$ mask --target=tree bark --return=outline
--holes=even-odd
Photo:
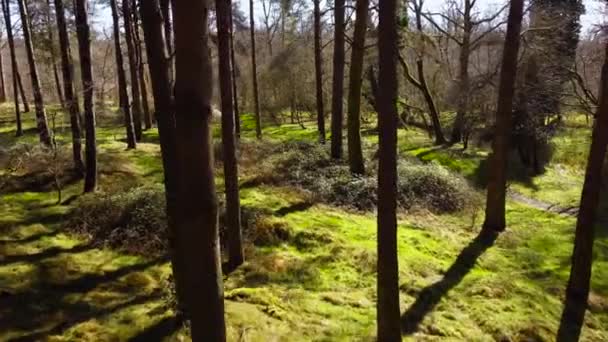
[[[379,24],[378,31],[379,67],[379,137],[378,192],[378,215],[377,220],[378,240],[377,245],[378,249],[377,268],[378,272],[377,287],[378,302],[377,307],[377,327],[378,341],[401,341],[398,274],[397,233],[397,219],[396,215],[397,201],[397,117],[396,103],[398,96],[398,86],[396,72],[398,35],[396,29],[396,0],[381,0],[379,4]]]
[[[218,208],[213,170],[212,138],[210,132],[212,113],[211,101],[212,93],[212,66],[208,42],[208,4],[206,0],[176,1],[174,9],[175,54],[176,62],[175,105],[178,182],[178,199],[176,218],[177,259],[185,278],[184,284],[193,341],[225,341],[226,337],[218,224]]]
[[[155,115],[158,127],[164,173],[164,177],[169,233],[169,240],[173,272],[178,304],[183,312],[187,312],[188,303],[185,288],[186,281],[185,272],[180,269],[180,246],[177,239],[178,234],[176,222],[178,200],[177,189],[177,167],[176,132],[174,106],[172,78],[172,63],[169,57],[164,34],[164,22],[159,0],[141,0],[140,5],[142,22],[153,96],[154,101]]]
[[[160,0],[161,11],[163,16],[164,24],[164,37],[166,41],[166,46],[169,58],[171,62],[170,65],[170,75],[172,81],[174,77],[174,50],[173,31],[173,27],[171,23],[171,4],[172,0]]]
[[[331,131],[331,155],[333,159],[341,159],[343,154],[342,139],[343,109],[344,75],[345,49],[344,29],[345,25],[345,0],[335,0],[334,9],[334,42],[333,65],[332,100]]]
[[[523,0],[511,0],[507,26],[507,31],[504,46],[500,78],[497,108],[495,134],[493,144],[493,152],[490,158],[489,177],[487,189],[486,216],[483,227],[483,231],[496,232],[503,231],[506,226],[505,209],[509,143],[511,132],[513,99],[517,69],[517,63],[520,41],[520,37],[523,8]]]
[[[0,103],[2,103],[6,102],[7,98],[6,93],[6,87],[4,74],[3,57],[1,51],[0,52]]]
[[[455,144],[462,140],[462,136],[465,118],[464,117],[468,109],[469,89],[469,69],[470,45],[471,37],[473,28],[472,15],[471,11],[475,0],[464,0],[463,27],[463,35],[459,55],[459,96],[456,116],[451,136],[451,142]]]
[[[257,67],[256,59],[255,40],[255,31],[254,8],[254,4],[253,0],[249,0],[250,8],[250,24],[251,46],[252,73],[253,85],[254,107],[256,129],[256,137],[260,140],[262,136],[261,119],[260,109],[258,88]]]
[[[54,0],[56,19],[58,31],[63,81],[66,104],[70,117],[72,139],[72,145],[73,157],[76,169],[82,172],[85,170],[82,158],[81,135],[82,130],[80,122],[80,111],[78,98],[74,90],[74,69],[66,23],[63,0]]]
[[[219,75],[222,117],[222,132],[223,158],[226,198],[226,222],[228,237],[229,269],[234,269],[244,262],[241,228],[237,153],[234,119],[230,56],[230,42],[231,38],[230,29],[231,22],[230,15],[232,7],[230,0],[216,0],[216,10],[218,43]]]
[[[326,138],[323,93],[323,72],[322,67],[323,63],[322,58],[322,48],[321,44],[322,34],[321,21],[320,0],[314,0],[314,38],[315,60],[315,70],[316,92],[317,120],[319,135],[319,140],[321,144],[325,144]]]
[[[19,91],[18,80],[20,78],[17,61],[15,54],[15,50],[12,27],[10,12],[8,4],[8,0],[0,0],[1,2],[4,19],[6,27],[11,63],[13,87],[13,95],[15,107],[16,124],[17,128],[16,132],[16,136],[19,137],[23,135],[21,116],[19,99],[20,89]]]
[[[601,96],[592,135],[592,139],[577,221],[571,270],[566,293],[566,302],[557,336],[557,341],[578,341],[580,336],[588,301],[593,258],[593,247],[595,235],[595,221],[602,188],[602,175],[608,143],[608,88],[608,43],[605,49],[605,59],[601,74]]]
[[[237,83],[237,68],[235,56],[234,41],[234,29],[232,8],[231,7],[230,16],[230,53],[231,63],[232,81],[234,109],[234,115],[235,131],[238,139],[240,136],[240,132],[241,130],[239,106],[238,102]]]
[[[134,125],[136,140],[140,141],[142,137],[142,118],[141,99],[138,69],[137,54],[134,39],[134,27],[132,21],[131,0],[122,0],[123,20],[128,59],[131,84],[131,109]]]
[[[86,193],[95,191],[97,184],[97,161],[96,128],[94,106],[94,84],[92,66],[90,35],[90,30],[87,7],[87,0],[74,0],[76,28],[80,61],[80,66],[83,89],[84,121],[86,145],[85,146],[85,163],[86,169],[85,173],[84,192]]]
[[[48,126],[43,97],[37,68],[34,54],[30,28],[29,14],[24,0],[17,0],[19,7],[22,25],[22,32],[30,70],[30,74],[36,110],[36,119],[40,142],[47,146],[52,146],[52,142]]]
[[[124,67],[120,41],[119,19],[117,5],[117,0],[110,0],[113,22],[113,31],[115,47],[116,64],[116,68],[118,80],[119,102],[124,116],[128,148],[131,149],[136,148],[136,139],[133,119],[129,104],[129,97],[127,91],[126,77]]]
[[[365,169],[361,145],[360,124],[360,112],[363,60],[365,49],[365,39],[367,27],[367,23],[369,0],[358,0],[356,3],[356,16],[353,40],[352,44],[351,61],[349,79],[348,110],[347,122],[348,154],[350,171],[355,174],[365,174]]]
[[[54,44],[54,38],[52,24],[51,11],[51,7],[50,0],[46,0],[47,9],[46,13],[46,20],[47,28],[48,40],[50,44],[50,54],[54,80],[58,99],[62,108],[66,108],[64,95],[62,91],[62,88],[57,67],[57,59],[56,52]]]
[[[17,76],[18,76],[17,79],[19,90],[20,95],[24,106],[24,112],[26,113],[30,112],[30,109],[28,100],[24,90],[23,83],[19,70],[16,71],[18,71]]]
[[[146,83],[144,63],[144,54],[142,48],[142,44],[139,27],[140,27],[139,21],[139,17],[137,9],[137,0],[131,0],[131,6],[133,18],[133,23],[134,41],[137,67],[138,71],[139,83],[141,91],[143,117],[144,125],[144,129],[147,130],[152,128],[152,120],[148,102],[148,92]]]

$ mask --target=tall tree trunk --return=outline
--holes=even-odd
[[[25,0],[17,0],[19,7],[22,25],[22,30],[29,66],[36,111],[36,118],[40,141],[43,145],[51,146],[52,142],[48,126],[43,97],[35,59],[31,37],[29,17],[28,10],[25,3]]]
[[[461,142],[464,125],[465,116],[468,110],[469,88],[469,68],[470,46],[470,42],[473,28],[472,15],[471,11],[475,0],[464,0],[463,27],[463,32],[462,43],[460,47],[459,58],[459,96],[456,116],[451,136],[451,143],[456,143]]]
[[[24,106],[24,112],[26,113],[30,112],[30,109],[28,100],[24,90],[23,83],[19,70],[17,70],[17,79],[19,90],[20,95]]]
[[[355,174],[364,174],[365,170],[361,144],[360,125],[360,115],[361,93],[363,66],[363,60],[365,49],[365,39],[367,27],[368,8],[369,0],[358,0],[356,3],[356,17],[352,47],[349,80],[348,109],[347,123],[348,153],[349,163],[351,172]]]
[[[174,10],[175,53],[176,63],[175,104],[178,187],[176,222],[177,258],[185,278],[184,287],[190,316],[192,337],[193,341],[226,341],[224,312],[222,274],[220,259],[218,220],[218,208],[213,170],[212,138],[210,132],[212,113],[211,108],[212,86],[212,66],[208,42],[208,4],[206,0],[182,1],[176,0]]]
[[[164,24],[164,37],[166,41],[166,46],[170,60],[170,76],[173,84],[174,74],[174,42],[173,38],[172,13],[172,5],[173,0],[160,0],[161,11],[163,16]]]
[[[55,9],[59,40],[64,90],[67,108],[70,116],[71,131],[72,137],[73,157],[76,169],[82,172],[85,170],[82,158],[81,137],[82,128],[80,122],[80,114],[78,98],[74,90],[74,69],[66,23],[63,0],[54,0]]]
[[[188,303],[186,295],[185,285],[187,280],[184,267],[180,260],[180,246],[177,238],[179,234],[176,223],[178,199],[177,188],[178,175],[177,168],[176,132],[174,106],[172,78],[172,63],[169,57],[164,34],[164,22],[159,0],[140,0],[140,8],[152,90],[154,102],[155,114],[158,127],[164,173],[164,178],[169,234],[169,239],[173,273],[179,307],[186,313]]]
[[[232,8],[231,7],[230,16],[230,52],[232,79],[232,88],[234,107],[234,113],[235,131],[238,139],[240,136],[241,127],[240,121],[240,115],[238,102],[237,83],[237,66],[235,57],[234,40],[234,29]]]
[[[487,189],[486,214],[483,230],[493,232],[503,231],[506,225],[505,210],[507,173],[508,163],[509,142],[512,126],[511,122],[514,92],[517,69],[517,63],[520,41],[521,22],[523,14],[523,0],[511,0],[507,26],[507,31],[504,46],[500,78],[498,97],[495,134],[493,144],[493,152],[490,158],[489,177]]]
[[[12,75],[13,87],[13,95],[15,107],[16,125],[17,126],[16,135],[18,137],[23,135],[21,116],[19,98],[19,92],[18,79],[20,79],[19,73],[18,66],[15,54],[15,50],[12,27],[10,12],[8,2],[8,0],[0,0],[1,2],[4,19],[6,27],[9,49],[11,61]]]
[[[94,84],[92,66],[90,35],[90,30],[87,7],[87,0],[74,0],[76,29],[78,42],[81,75],[83,87],[84,107],[84,121],[86,145],[85,146],[85,162],[86,167],[84,189],[85,193],[95,191],[97,184],[97,159],[96,136],[96,128],[94,106]]]
[[[4,72],[3,59],[3,58],[2,54],[0,49],[0,103],[5,103],[7,98],[6,93],[6,88]]]
[[[132,114],[129,105],[129,99],[127,91],[126,77],[124,67],[120,41],[119,16],[118,18],[117,0],[110,0],[113,22],[113,31],[115,47],[116,64],[116,68],[118,80],[119,102],[124,116],[126,131],[128,148],[131,149],[136,148],[136,139]]]
[[[317,117],[317,122],[319,134],[319,140],[321,144],[324,144],[326,140],[325,127],[324,104],[323,99],[323,72],[322,67],[323,63],[322,58],[322,51],[321,40],[322,36],[320,2],[320,0],[314,0],[314,32],[315,66],[316,95]]]
[[[61,83],[59,77],[59,73],[57,67],[57,60],[54,39],[52,23],[51,12],[51,7],[50,0],[46,0],[47,9],[46,14],[46,20],[48,35],[48,39],[51,45],[50,48],[50,54],[52,67],[56,90],[59,102],[62,108],[66,108],[65,100],[64,95],[61,88]]]
[[[137,0],[131,0],[131,6],[133,18],[134,37],[134,41],[136,56],[139,81],[141,92],[143,117],[145,130],[152,129],[152,120],[148,102],[148,92],[146,82],[144,63],[144,54],[142,48],[142,43],[140,35],[140,30],[139,15],[137,9]]]
[[[123,17],[129,67],[131,82],[131,110],[133,118],[136,140],[140,141],[142,137],[142,120],[141,97],[139,83],[139,79],[135,44],[134,41],[134,28],[132,22],[131,0],[122,0]]]
[[[378,341],[385,342],[401,341],[398,274],[397,227],[396,209],[397,205],[397,137],[398,116],[396,108],[398,85],[396,73],[397,48],[398,40],[396,14],[396,0],[381,0],[379,4],[379,25],[378,29],[379,69],[379,145],[378,188],[377,249],[378,253],[377,264],[378,275],[377,284],[377,331]]]
[[[566,303],[562,315],[560,327],[557,337],[557,341],[578,341],[583,323],[589,296],[593,257],[593,250],[596,215],[602,187],[602,176],[608,144],[608,97],[608,43],[605,49],[605,59],[601,74],[601,96],[592,135],[592,139],[577,221],[571,271],[566,292]]]
[[[333,159],[341,159],[343,154],[342,139],[343,109],[344,75],[345,49],[345,0],[335,0],[334,7],[334,43],[333,66],[332,101],[331,128],[331,155]]]
[[[242,264],[244,259],[243,254],[241,227],[238,170],[238,163],[236,153],[236,140],[234,120],[230,56],[230,43],[231,37],[230,30],[231,18],[231,0],[216,0],[216,9],[218,44],[219,76],[222,117],[222,136],[224,172],[226,195],[226,223],[228,235],[229,268],[233,269]]]
[[[255,115],[256,129],[256,137],[260,140],[262,136],[261,119],[260,109],[258,88],[257,65],[256,61],[255,38],[255,31],[254,8],[254,4],[253,0],[249,0],[250,8],[250,24],[251,46],[252,73],[253,83],[254,110]]]

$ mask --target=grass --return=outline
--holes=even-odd
[[[554,341],[559,321],[572,248],[574,219],[549,213],[510,201],[507,210],[509,229],[495,240],[478,239],[479,227],[484,217],[480,210],[450,215],[436,215],[421,211],[400,216],[398,235],[402,317],[411,331],[404,340],[531,341]],[[58,341],[179,340],[187,337],[187,331],[177,319],[167,302],[167,282],[171,272],[166,258],[153,259],[124,254],[108,249],[91,247],[86,239],[66,234],[61,227],[72,205],[56,205],[54,191],[32,191],[0,194],[0,341],[15,338]],[[310,198],[296,189],[278,186],[256,185],[241,190],[241,205],[268,213],[262,227],[283,230],[280,238],[261,244],[247,243],[246,263],[225,278],[226,315],[229,341],[265,341],[271,338],[281,341],[336,341],[373,340],[375,336],[375,309],[376,221],[374,213],[354,212],[321,204],[304,205]],[[126,151],[121,127],[105,126],[98,129],[101,181],[100,190],[111,193],[162,181],[157,132],[147,131],[137,151]],[[417,130],[399,131],[401,157],[437,163],[474,181],[487,154],[483,148],[462,152],[457,148],[434,148],[424,134]],[[600,234],[595,245],[591,308],[586,317],[582,341],[607,341],[608,334],[608,234]],[[571,184],[572,194],[556,194],[565,181],[577,179],[578,163],[564,163],[549,166],[547,174],[532,180],[536,190],[526,193],[540,199],[573,198],[579,185]],[[307,130],[295,125],[266,128],[264,139],[271,143],[302,139],[316,140],[316,132],[311,123]],[[35,143],[37,138],[31,129],[23,138],[15,139],[10,121],[0,120],[0,138],[4,147],[23,142]],[[246,144],[254,138],[251,116],[244,116],[242,144]],[[83,187],[80,181],[66,186],[64,197],[77,196]],[[372,153],[378,136],[364,133],[368,153]],[[256,174],[254,164],[243,168],[244,175]],[[557,167],[567,170],[569,177],[550,171]],[[515,183],[519,190],[532,189],[532,185]],[[68,130],[61,132],[61,140],[69,143]],[[2,107],[6,117],[10,114],[9,107]]]

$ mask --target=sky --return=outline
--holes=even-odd
[[[604,21],[602,17],[601,11],[605,6],[605,0],[582,0],[586,8],[586,12],[581,19],[583,33],[587,32],[592,29],[596,25]],[[105,29],[106,32],[110,32],[112,22],[109,8],[104,8],[97,6],[97,16],[94,18],[96,27],[101,30]],[[495,0],[478,0],[477,2],[480,11],[488,11],[499,7],[505,1]],[[425,9],[428,11],[440,11],[444,6],[446,0],[425,0]],[[239,2],[241,10],[247,15],[249,11],[249,0],[232,0]],[[261,16],[262,12],[261,4],[260,0],[255,0],[254,11],[256,11],[256,17]],[[257,22],[260,22],[259,18],[256,18]],[[311,5],[312,8],[312,0]]]

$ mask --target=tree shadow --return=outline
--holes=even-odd
[[[6,177],[5,184],[1,192],[7,194],[13,193],[30,192],[46,192],[55,191],[55,176],[48,172],[41,172],[39,173],[29,173],[24,175],[12,176]],[[65,171],[60,176],[59,182],[63,188],[76,183],[82,179],[82,174],[71,168]]]
[[[416,300],[401,317],[402,332],[405,336],[416,332],[426,315],[431,312],[434,308],[449,291],[461,282],[464,278],[475,265],[479,257],[494,244],[498,236],[497,234],[481,232],[470,244],[461,251],[456,260],[444,275],[443,279],[423,289],[418,296]]]
[[[304,202],[300,202],[296,203],[280,208],[275,211],[275,216],[282,217],[295,212],[304,211],[314,206],[314,203],[313,203],[309,201],[302,201]]]
[[[184,319],[182,315],[172,316],[166,317],[162,319],[156,323],[142,331],[135,336],[129,339],[128,342],[148,342],[163,341],[167,337],[179,330],[183,323]]]
[[[4,256],[0,262],[0,266],[4,266],[9,264],[22,262],[33,263],[39,262],[41,260],[50,258],[58,256],[59,254],[70,253],[78,253],[93,249],[93,247],[89,244],[82,244],[69,248],[65,248],[53,247],[46,249],[42,252],[30,254],[12,255]]]
[[[53,231],[39,233],[28,236],[23,238],[15,239],[6,239],[0,240],[0,245],[3,244],[9,244],[13,243],[18,244],[24,244],[34,242],[45,238],[57,236],[60,232],[57,230],[51,230]]]

